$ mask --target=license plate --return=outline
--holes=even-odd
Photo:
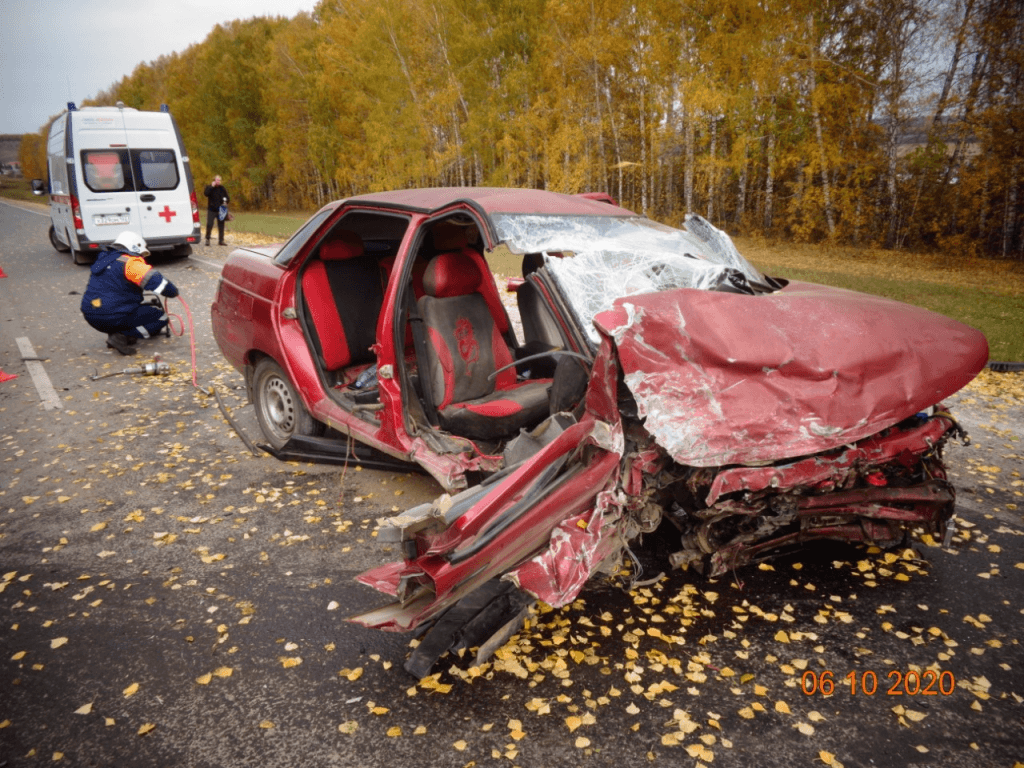
[[[124,225],[130,223],[130,214],[126,213],[122,213],[120,214],[105,214],[95,215],[93,218],[94,224],[98,226],[113,225]]]

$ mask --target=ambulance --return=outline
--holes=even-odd
[[[158,112],[136,110],[118,102],[115,107],[77,107],[69,101],[67,111],[52,123],[47,144],[48,179],[45,186],[40,178],[31,181],[35,195],[49,194],[51,224],[48,237],[56,250],[71,253],[76,264],[88,264],[122,232],[129,229],[143,237],[152,253],[189,256],[192,245],[199,242],[201,229],[198,204],[188,157],[178,127],[165,104]]]

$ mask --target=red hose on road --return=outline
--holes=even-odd
[[[211,390],[204,389],[198,385],[197,380],[196,349],[193,319],[189,308],[183,297],[179,294],[176,298],[183,306],[188,322],[188,327],[190,338],[192,377],[193,386],[205,394],[210,394]],[[184,322],[180,316],[172,313],[168,310],[168,306],[171,299],[166,299],[164,307],[165,311],[168,315],[168,324],[171,332],[181,337],[184,333]],[[178,330],[175,330],[171,318],[178,320],[179,326]]]
[[[193,320],[189,307],[180,294],[176,298],[181,302],[188,320],[190,339],[192,374],[192,382],[194,387],[204,394],[214,396],[220,410],[229,424],[243,441],[253,455],[260,456],[264,453],[257,448],[234,419],[222,401],[219,394],[211,385],[205,389],[199,386],[197,382],[196,349]],[[168,326],[172,333],[179,336],[184,334],[184,322],[180,316],[170,313],[167,307],[170,299],[166,299],[163,307],[168,316]],[[175,331],[173,325],[170,321],[171,317],[179,322],[179,329]]]

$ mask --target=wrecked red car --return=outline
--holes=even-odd
[[[284,248],[231,255],[213,309],[215,333],[227,358],[245,372],[271,450],[287,458],[356,440],[380,456],[419,463],[452,494],[379,523],[378,537],[399,545],[404,559],[364,573],[358,579],[393,598],[392,604],[351,618],[366,627],[428,631],[405,667],[421,676],[448,650],[477,647],[481,659],[513,633],[535,600],[557,607],[573,601],[592,574],[617,570],[632,541],[666,523],[678,529],[680,544],[670,564],[719,575],[789,546],[824,539],[893,545],[914,528],[941,535],[954,507],[954,489],[946,479],[941,448],[960,428],[941,401],[967,384],[988,361],[984,335],[942,315],[877,297],[765,276],[744,259],[725,233],[693,214],[678,229],[659,224],[614,205],[606,196],[568,196],[539,191],[460,188],[395,192],[354,198],[323,208]],[[521,329],[508,316],[490,269],[495,264],[520,266],[513,286]],[[316,438],[328,425],[341,439]]]

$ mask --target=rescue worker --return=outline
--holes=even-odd
[[[81,305],[82,312],[87,322],[95,329],[108,334],[107,345],[123,355],[135,354],[134,343],[140,338],[149,338],[163,331],[168,325],[168,316],[161,307],[143,302],[143,291],[149,291],[162,297],[173,298],[180,294],[175,285],[150,266],[144,259],[150,254],[145,240],[135,232],[125,231],[118,236],[108,249],[100,253],[91,268],[91,275]]]

